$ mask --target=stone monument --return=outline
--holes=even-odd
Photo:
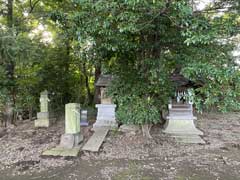
[[[83,136],[80,133],[80,104],[74,103],[70,103],[65,105],[65,135],[64,133],[61,137],[60,145],[52,149],[46,151],[41,155],[50,156],[71,156],[75,157],[77,156],[79,152],[81,147],[80,144],[83,140]]]
[[[71,148],[78,146],[79,143],[83,140],[83,136],[80,133],[80,104],[74,103],[70,103],[65,105],[65,135],[64,133],[61,137],[60,147],[68,148],[72,149]]]
[[[98,80],[96,84],[96,86],[100,87],[101,91],[101,104],[96,104],[96,108],[98,109],[97,115],[97,119],[94,125],[93,124],[93,129],[97,128],[98,127],[110,127],[112,128],[117,127],[116,119],[115,117],[115,113],[116,105],[112,103],[112,99],[106,95],[106,89],[110,84],[112,80],[112,76],[110,75],[101,75]]]
[[[55,119],[52,117],[52,113],[50,116],[49,109],[49,103],[50,101],[48,97],[48,91],[46,90],[42,92],[41,91],[40,100],[40,111],[41,112],[37,113],[37,120],[35,120],[35,127],[49,127],[50,125],[50,119],[53,120]]]

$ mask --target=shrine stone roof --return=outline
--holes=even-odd
[[[111,75],[100,75],[99,79],[98,80],[95,85],[99,87],[105,87],[109,86],[113,78],[113,76]]]

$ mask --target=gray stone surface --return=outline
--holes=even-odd
[[[169,105],[169,115],[167,118],[166,125],[165,123],[165,128],[162,132],[167,133],[175,137],[178,142],[189,143],[200,143],[204,144],[205,142],[201,139],[200,135],[203,135],[203,132],[196,128],[195,123],[194,125],[194,121],[197,118],[193,116],[192,105],[176,104],[172,104],[174,105]]]
[[[49,112],[40,112],[38,113],[37,114],[37,119],[42,119],[47,118],[47,120],[50,116],[49,117]]]
[[[197,129],[194,124],[194,120],[192,119],[185,119],[187,120],[181,119],[179,120],[175,119],[170,119],[172,118],[168,119],[165,125],[164,133],[175,134],[180,134],[199,135],[203,135],[203,132]]]
[[[65,135],[64,133],[61,137],[60,145],[52,149],[45,151],[44,151],[43,155],[60,156],[71,156],[76,157],[78,154],[80,150],[80,144],[83,140],[83,136],[80,133],[80,104],[74,103],[68,103],[70,104],[66,104],[65,109]]]
[[[114,104],[97,104],[96,106],[98,110],[97,117],[97,119],[94,125],[93,124],[93,128],[102,127],[111,127],[116,128],[117,126],[116,120],[115,117],[115,111],[116,105]]]
[[[49,127],[50,126],[50,122],[48,118],[44,119],[45,118],[41,119],[38,119],[34,121],[34,126],[37,127]]]
[[[41,91],[40,102],[40,111],[41,112],[37,113],[37,120],[35,120],[34,125],[36,127],[49,127],[52,122],[49,121],[52,120],[56,120],[52,117],[54,116],[50,116],[49,111],[49,103],[50,101],[48,97],[48,93],[47,91],[43,91],[42,93]]]
[[[205,144],[205,142],[201,137],[197,135],[192,135],[190,136],[187,134],[183,135],[177,135],[173,136],[175,135],[172,136],[176,139],[176,141],[180,143],[193,144]]]
[[[109,130],[109,127],[101,127],[99,128],[95,128],[95,132],[94,133],[85,145],[83,146],[82,150],[86,151],[97,152],[98,152],[107,134]]]
[[[75,147],[79,145],[83,140],[83,136],[79,133],[80,134],[64,134],[61,136],[60,147],[70,149]]]
[[[68,157],[77,157],[80,151],[80,148],[82,147],[78,146],[80,147],[76,147],[69,149],[61,147],[57,147],[47,150],[42,153],[43,156],[54,156],[59,157],[57,156]]]
[[[80,125],[81,126],[88,126],[89,125],[88,120],[88,111],[86,110],[82,110],[81,112]]]
[[[68,134],[78,134],[80,131],[80,104],[74,103],[70,103],[65,105],[65,133]]]

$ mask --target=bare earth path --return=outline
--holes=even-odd
[[[81,154],[77,159],[49,158],[39,156],[44,149],[57,145],[63,129],[63,123],[59,122],[56,126],[52,127],[47,130],[43,129],[34,130],[32,122],[26,122],[16,128],[9,130],[6,136],[0,137],[0,168],[2,169],[0,173],[0,180],[31,180],[29,179],[42,180],[48,179],[55,180],[103,180],[107,179],[111,180],[124,180],[129,179],[138,180],[155,180],[160,179],[173,180],[183,180],[187,179],[192,180],[240,180],[240,113],[231,113],[227,114],[211,114],[198,116],[197,126],[206,133],[203,138],[208,143],[205,145],[189,145],[177,144],[173,139],[162,133],[160,127],[155,127],[152,132],[153,140],[149,141],[142,139],[141,135],[134,136],[117,132],[110,132],[99,154]],[[82,129],[87,139],[91,134],[87,129]]]

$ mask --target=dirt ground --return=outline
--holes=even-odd
[[[47,129],[34,129],[33,122],[25,121],[16,127],[8,128],[4,136],[0,135],[0,180],[48,180],[114,180],[168,180],[240,180],[240,113],[218,114],[211,113],[211,114],[198,115],[197,127],[204,132],[203,140],[207,141],[205,145],[197,144],[180,144],[175,142],[175,140],[162,133],[161,127],[156,126],[152,130],[153,139],[150,141],[142,138],[141,134],[137,135],[124,134],[117,131],[110,132],[99,153],[80,153],[79,157],[75,158],[49,158],[41,156],[42,151],[55,146],[59,143],[60,137],[64,132],[64,121],[60,121],[55,125]],[[91,134],[89,127],[81,129],[86,141]]]

